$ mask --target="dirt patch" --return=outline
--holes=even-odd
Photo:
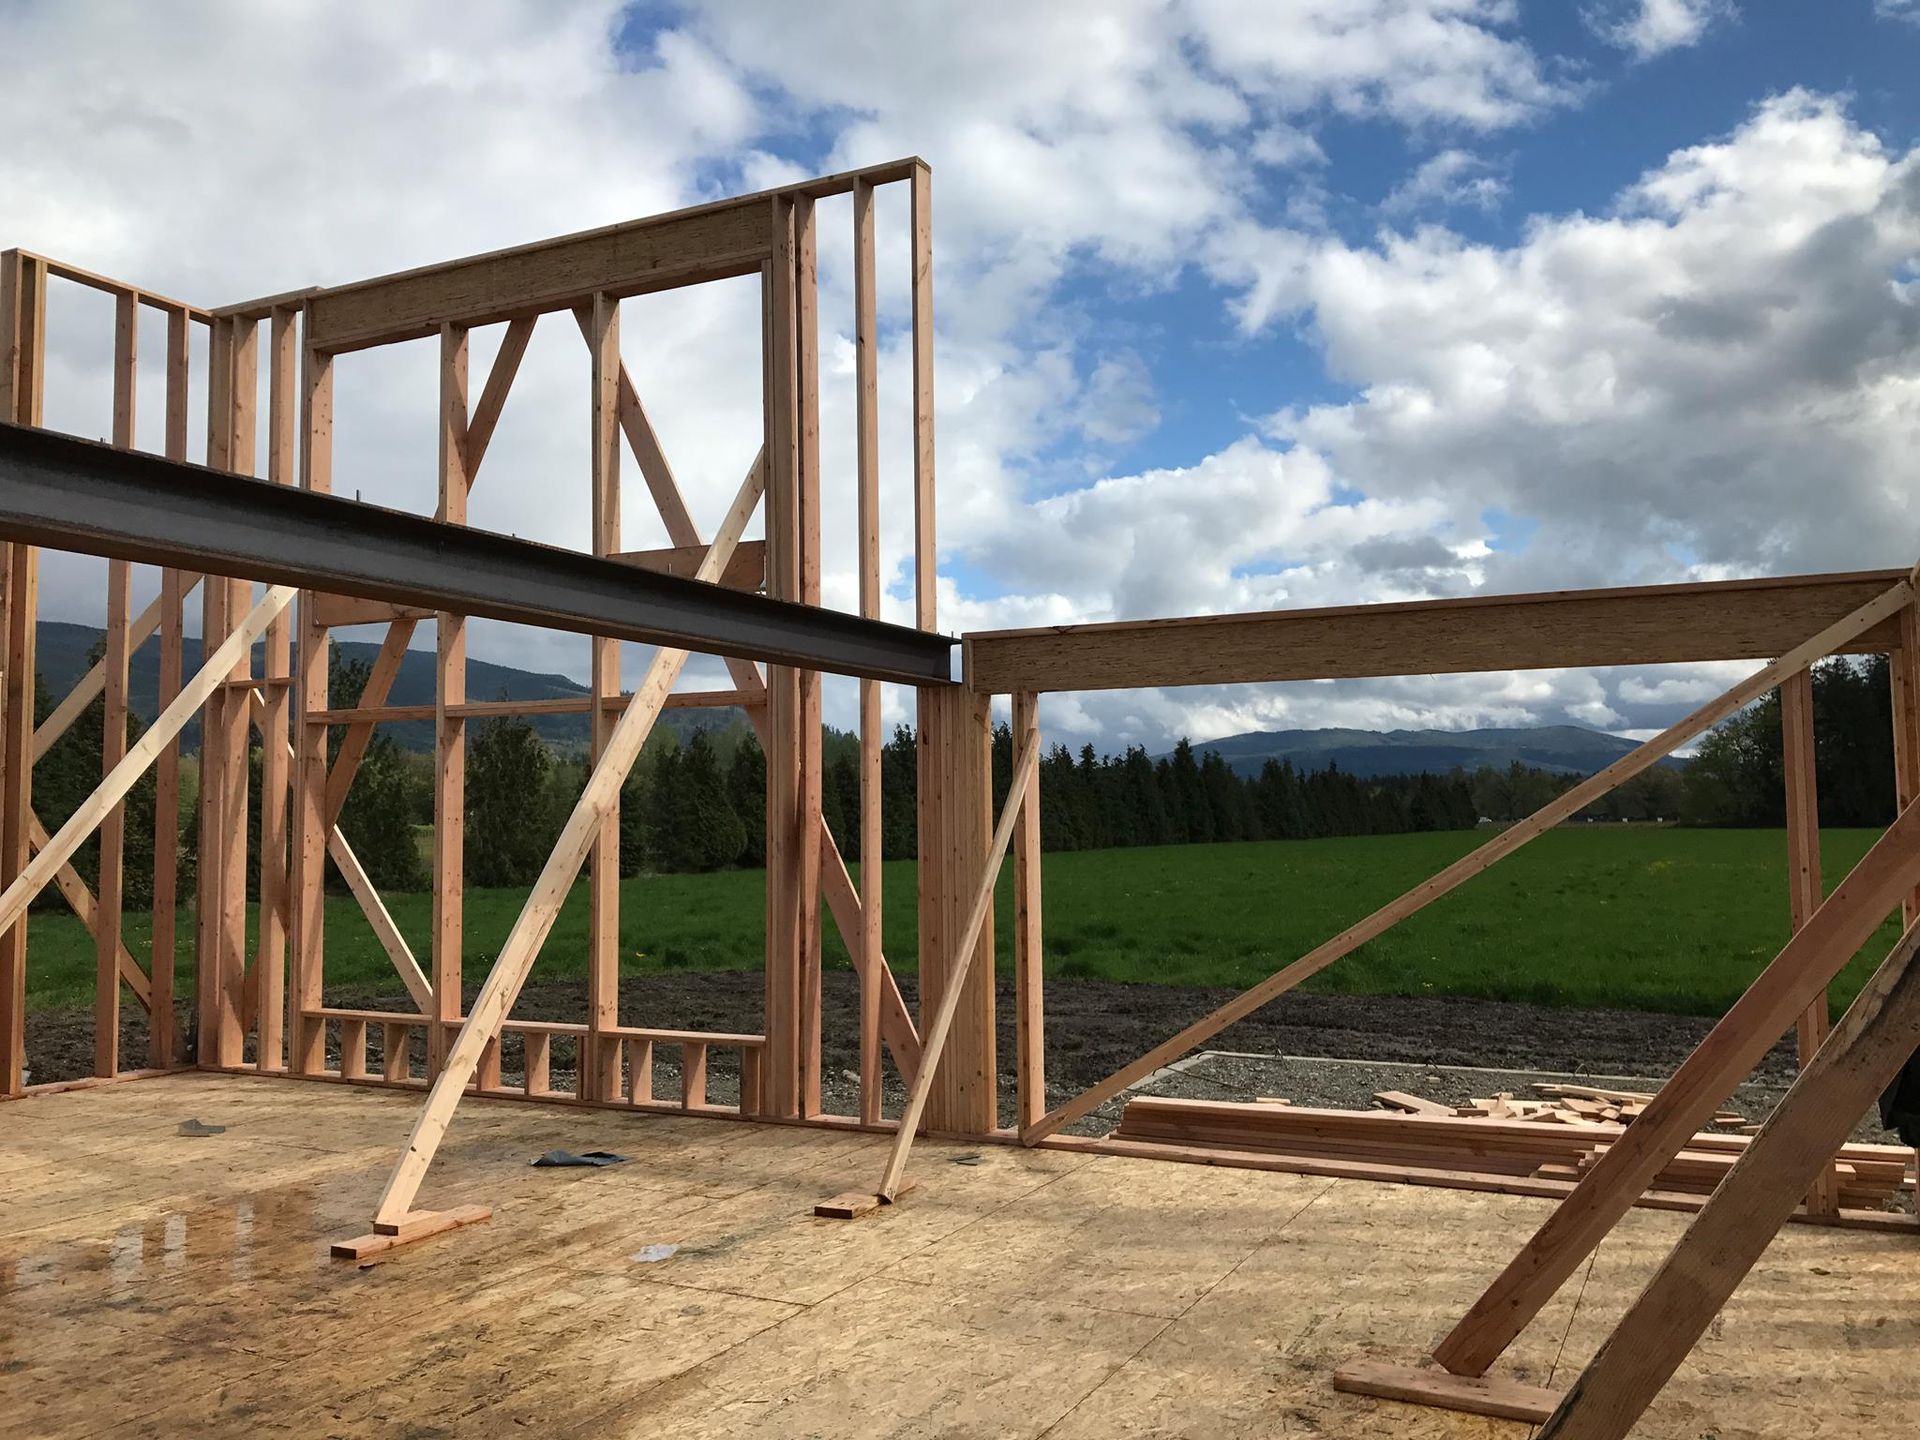
[[[1522,1004],[1442,997],[1377,997],[1288,993],[1208,1042],[1209,1051],[1265,1057],[1326,1057],[1392,1066],[1492,1068],[1516,1080],[1546,1072],[1658,1079],[1672,1072],[1713,1023],[1704,1018],[1605,1010],[1562,1010]],[[1053,978],[1046,986],[1048,1102],[1058,1104],[1233,996],[1230,991]],[[623,1022],[661,1028],[757,1032],[761,1026],[764,982],[752,972],[688,972],[629,977],[620,985]],[[1406,1072],[1319,1066],[1311,1083],[1298,1063],[1280,1071],[1210,1059],[1206,1080],[1216,1092],[1288,1093],[1298,1103],[1367,1105],[1373,1088],[1411,1088]],[[823,978],[823,1087],[828,1108],[847,1114],[857,1109],[857,985],[851,972],[831,970]],[[40,1010],[27,1015],[28,1056],[35,1082],[77,1078],[92,1070],[92,1013],[84,1010]],[[583,981],[530,983],[514,1009],[517,1018],[578,1021],[585,1011]],[[1752,1104],[1771,1103],[1793,1078],[1792,1046],[1789,1039],[1774,1049],[1753,1075]],[[999,999],[999,1061],[1010,1106],[1014,1049],[1011,983],[1002,982]],[[328,1003],[353,1008],[406,1009],[407,998],[364,989],[330,991]],[[122,1067],[145,1064],[145,1016],[129,1006],[123,1018]],[[716,1053],[710,1094],[723,1101],[736,1081],[727,1058]],[[664,1049],[657,1059],[662,1094],[677,1091],[677,1058]],[[571,1067],[570,1046],[555,1045],[556,1081]],[[915,976],[900,978],[909,1007],[917,1010]],[[518,1070],[518,1048],[510,1042],[502,1058],[509,1075]],[[1117,1112],[1110,1105],[1086,1128],[1104,1130]],[[192,1015],[182,1006],[180,1032],[190,1045]],[[1421,1080],[1444,1100],[1458,1086]],[[1468,1089],[1494,1083],[1490,1077],[1461,1083]]]

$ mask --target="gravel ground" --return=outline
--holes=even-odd
[[[1581,1077],[1610,1088],[1653,1090],[1698,1043],[1713,1023],[1705,1018],[1604,1010],[1558,1010],[1523,1004],[1442,997],[1376,997],[1290,993],[1214,1038],[1213,1049],[1152,1076],[1140,1089],[1203,1098],[1287,1097],[1297,1104],[1366,1109],[1378,1089],[1402,1089],[1444,1102],[1505,1091],[1524,1095],[1535,1079]],[[1233,996],[1233,991],[1055,979],[1046,984],[1048,1102],[1057,1105]],[[626,1023],[668,1028],[755,1032],[761,1024],[762,978],[751,972],[689,972],[630,977],[622,982],[620,1012]],[[823,978],[823,1099],[830,1112],[857,1113],[857,987],[851,972],[829,971]],[[26,1019],[29,1062],[35,1082],[77,1078],[92,1069],[91,1012],[40,1009]],[[1771,1052],[1731,1104],[1757,1120],[1767,1114],[1793,1076],[1790,1037]],[[582,981],[528,984],[513,1012],[522,1019],[576,1020],[585,1012]],[[1000,1069],[1011,1124],[1012,984],[1002,982],[998,999]],[[123,1027],[122,1068],[145,1064],[144,1015],[128,1004]],[[343,988],[327,995],[333,1006],[407,1009],[405,996]],[[723,1103],[738,1098],[733,1057],[715,1051],[709,1078],[709,1097]],[[656,1054],[656,1091],[678,1093],[677,1057],[664,1047]],[[1103,1133],[1117,1122],[1121,1102],[1115,1100],[1073,1128],[1080,1133]],[[566,1042],[555,1041],[554,1074],[559,1083],[572,1062]],[[510,1076],[518,1072],[517,1042],[507,1043],[502,1066]],[[1857,1138],[1892,1141],[1869,1116]],[[895,1109],[905,1096],[889,1066],[889,1105]],[[900,978],[907,1005],[916,1009],[915,976]],[[191,1015],[182,1007],[182,1035],[190,1034]]]

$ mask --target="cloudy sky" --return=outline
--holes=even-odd
[[[22,57],[0,102],[0,239],[206,304],[361,277],[914,153],[934,166],[942,621],[948,630],[1912,563],[1920,548],[1920,5],[1913,0],[1248,0],[1030,5],[467,3],[58,4],[0,0],[0,53]],[[1692,667],[1059,697],[1046,707],[1050,732],[1111,747],[1285,726],[1580,723],[1630,734],[1669,722],[1743,668]],[[626,356],[703,526],[721,514],[759,439],[757,286],[734,282],[626,304]],[[570,321],[543,321],[474,494],[473,524],[585,548],[587,537],[586,353]],[[342,361],[336,488],[390,505],[432,509],[435,346],[423,341]],[[850,208],[822,205],[828,603],[852,607]],[[897,617],[908,615],[904,200],[882,194],[886,548]],[[92,435],[106,431],[110,307],[56,284],[48,423]],[[584,641],[476,623],[475,655],[585,676]],[[49,571],[47,614],[98,622],[98,566],[77,560]],[[665,543],[633,484],[624,543]],[[157,374],[149,363],[140,443],[158,445]],[[833,685],[827,718],[849,724],[852,687]],[[475,333],[475,390],[498,336]]]

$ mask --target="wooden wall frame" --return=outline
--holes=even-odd
[[[592,400],[593,552],[684,577],[703,572],[714,553],[695,529],[669,463],[619,353],[619,301],[631,295],[728,276],[761,276],[769,443],[749,469],[713,581],[816,604],[820,593],[815,202],[852,195],[864,365],[859,383],[863,614],[880,614],[875,194],[902,186],[913,310],[905,330],[914,361],[914,568],[922,618],[933,616],[930,169],[915,158],[346,286],[310,288],[209,311],[23,251],[4,254],[3,418],[40,424],[48,278],[102,289],[116,300],[113,444],[133,448],[140,307],[167,316],[166,454],[185,459],[189,325],[207,330],[207,461],[242,474],[256,471],[264,369],[266,479],[332,490],[332,384],[338,355],[436,334],[441,348],[439,520],[459,524],[539,316],[570,311],[587,342]],[[464,690],[464,617],[305,591],[296,620],[264,616],[265,660],[203,678],[200,892],[194,944],[199,1065],[414,1085],[441,1073],[467,1020],[460,997],[464,733],[469,719],[508,713],[587,712],[597,761],[635,705],[621,684],[616,641],[593,641],[593,695],[582,704],[468,702]],[[742,1110],[803,1117],[818,1114],[819,926],[830,912],[857,956],[876,1065],[888,1051],[904,1079],[918,1075],[918,1036],[879,946],[879,893],[860,896],[819,811],[818,675],[730,658],[732,689],[676,692],[660,684],[656,706],[740,706],[770,752],[769,815],[782,829],[770,847],[769,1034],[700,1036],[621,1024],[617,998],[616,818],[606,810],[595,833],[589,1011],[580,1025],[515,1026],[529,1055],[522,1089],[553,1094],[552,1041],[575,1046],[582,1099],[715,1109],[698,1083],[710,1048],[739,1054]],[[415,958],[336,821],[377,723],[430,716],[436,723],[435,909],[429,954]],[[30,685],[1,728],[20,753],[42,754],[104,692],[110,715],[125,715],[125,658],[159,631],[165,700],[184,687],[179,607],[200,577],[166,572],[160,599],[131,615],[126,561],[108,570],[108,655],[34,732]],[[41,866],[95,931],[101,972],[96,1070],[114,1076],[122,987],[156,1011],[149,1053],[164,1067],[181,1058],[171,1020],[172,967],[126,954],[118,889],[120,806],[99,816],[108,859],[99,902],[68,864]],[[323,871],[330,862],[343,875],[417,1009],[374,1018],[325,1007]],[[25,1091],[25,910],[0,939],[0,1095]],[[388,634],[361,701],[346,711],[328,704],[325,653],[331,628],[384,621]],[[30,817],[31,760],[5,768],[12,838],[0,833],[0,886],[38,885],[28,862],[54,839]],[[173,955],[178,739],[157,754],[163,834],[152,928],[166,962]],[[10,680],[31,677],[37,550],[6,548]],[[626,553],[620,541],[620,450],[628,450],[668,530],[673,549]],[[432,708],[386,704],[400,662],[423,621],[434,622],[437,682]],[[203,587],[208,645],[252,624],[253,585],[221,578]],[[466,355],[471,328],[498,322],[507,329],[477,398],[469,390]],[[679,1050],[688,1082],[678,1100],[653,1097],[648,1059],[655,1044]],[[862,766],[876,781],[882,743],[876,682],[863,691]],[[259,745],[262,830],[247,835],[247,752]],[[769,539],[739,542],[762,491],[770,493]],[[497,1035],[476,1066],[481,1089],[500,1089]],[[110,725],[103,773],[113,772],[125,750],[124,725]],[[259,938],[247,944],[247,888],[258,873]],[[428,1067],[419,1075],[405,1056],[410,1036],[424,1037]],[[346,726],[337,756],[326,753],[331,725]],[[880,1121],[877,1080],[861,1112]],[[384,1058],[370,1075],[367,1042]]]
[[[730,689],[676,691],[687,652],[663,647],[629,691],[613,636],[591,637],[590,694],[578,702],[473,702],[466,694],[465,617],[391,602],[170,570],[136,614],[130,562],[107,566],[105,655],[38,726],[32,709],[39,551],[17,540],[0,551],[0,1100],[30,1092],[25,1044],[28,903],[51,883],[91,929],[97,959],[95,1073],[102,1082],[181,1065],[425,1091],[367,1236],[344,1249],[365,1254],[484,1218],[485,1206],[417,1207],[435,1150],[469,1090],[538,1101],[889,1131],[895,1140],[878,1185],[830,1201],[822,1213],[863,1214],[900,1197],[917,1133],[1137,1155],[1155,1147],[1059,1133],[1154,1070],[1483,870],[1776,686],[1781,690],[1793,934],[1776,959],[1627,1134],[1563,1196],[1553,1215],[1435,1352],[1443,1371],[1349,1370],[1349,1387],[1487,1409],[1492,1363],[1782,1028],[1798,1027],[1802,1078],[1581,1386],[1526,1402],[1555,1436],[1620,1435],[1731,1289],[1726,1277],[1788,1215],[1849,1224],[1822,1168],[1840,1134],[1831,1122],[1897,1060],[1920,1001],[1920,598],[1913,573],[1879,571],[989,632],[965,636],[965,683],[918,686],[920,1013],[916,1026],[883,951],[879,865],[856,886],[821,812],[820,672],[726,655]],[[202,309],[20,249],[0,253],[0,420],[43,424],[48,282],[84,285],[113,297],[112,445],[135,449],[141,316],[165,320],[164,454],[186,458],[193,327],[206,331],[207,462],[321,494],[333,490],[333,385],[342,355],[411,339],[437,340],[438,520],[460,526],[537,322],[565,312],[588,351],[592,555],[819,607],[824,490],[821,456],[818,279],[821,201],[851,196],[855,359],[854,492],[860,615],[882,614],[877,193],[905,186],[915,626],[937,628],[931,170],[912,159],[359,282]],[[1770,663],[1597,775],[1078,1096],[1050,1105],[1046,1094],[1039,769],[1042,695],[1072,690],[1732,659]],[[765,1011],[762,1033],[689,1032],[629,1024],[619,1009],[617,842],[620,786],[659,714],[689,704],[742,708],[768,756]],[[620,351],[620,302],[650,291],[756,275],[762,300],[763,441],[719,527],[701,534]],[[475,717],[587,713],[593,762],[584,792],[478,995],[464,1003],[463,848],[465,729]],[[1859,865],[1823,898],[1807,668],[1826,655],[1889,653],[1899,816]],[[425,959],[409,948],[337,823],[377,724],[428,717],[435,723],[435,910]],[[407,1011],[358,1011],[326,1005],[324,867],[339,870],[413,1003]],[[512,1006],[582,865],[592,892],[586,1011],[578,1022],[515,1020]],[[859,1113],[823,1112],[820,992],[824,914],[831,914],[859,973]],[[201,721],[199,891],[192,945],[198,1049],[189,1058],[175,1023],[181,732]],[[32,766],[96,699],[107,714],[100,789],[52,835],[33,812]],[[149,767],[159,790],[151,952],[130,954],[124,927],[125,796]],[[992,978],[994,877],[1014,858],[1014,1124],[1002,1126]],[[1826,985],[1892,907],[1908,933],[1844,1023],[1828,1032]],[[370,622],[388,626],[364,693],[350,708],[329,703],[329,631]],[[859,700],[861,853],[880,852],[882,692],[864,679]],[[158,635],[162,713],[136,744],[127,737],[129,656]],[[621,539],[624,455],[645,486],[671,544],[629,552]],[[435,626],[433,705],[389,704],[401,663],[421,624]],[[998,696],[1012,698],[1013,786],[997,819],[991,808],[991,716]],[[148,1014],[148,1068],[129,1072],[118,1050],[126,995]],[[200,589],[206,663],[185,673],[183,606]],[[468,365],[472,329],[506,327],[476,395]],[[708,1098],[713,1052],[737,1058],[738,1101]],[[103,855],[97,896],[70,864],[77,846],[97,831]],[[664,1048],[680,1058],[680,1094],[655,1095],[653,1059]],[[250,755],[259,744],[260,827],[248,835]],[[888,1059],[907,1091],[897,1117],[885,1105]],[[503,1075],[501,1040],[522,1043],[521,1075]],[[248,876],[257,876],[259,923],[248,941]],[[764,504],[766,539],[742,538]]]

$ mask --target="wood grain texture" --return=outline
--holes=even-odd
[[[464,940],[464,873],[466,721],[447,712],[466,700],[467,657],[466,616],[443,612],[436,617],[436,662],[432,856],[433,902],[430,973],[433,995],[432,1024],[428,1028],[428,1074],[437,1075],[445,1062],[451,1024],[461,1014]],[[468,428],[469,332],[465,327],[449,324],[441,326],[438,404],[438,520],[465,525],[471,484],[465,456]],[[395,625],[380,659],[393,647],[394,632],[412,628]],[[344,804],[346,786],[338,789]]]
[[[914,519],[915,626],[928,632],[937,629],[938,609],[935,458],[934,357],[935,336],[933,300],[931,171],[925,164],[916,164],[912,175],[910,204],[912,417]],[[998,692],[1042,687],[999,685]]]
[[[1037,774],[1025,793],[1014,841],[1014,974],[1016,1017],[1016,1126],[1024,1130],[1036,1124],[1046,1113],[1043,902],[1040,787]],[[1041,753],[1037,695],[1023,692],[1014,696],[1012,726],[1015,750]]]
[[[112,806],[101,822],[98,841],[99,889],[92,928],[96,954],[96,979],[94,1003],[94,1074],[108,1078],[117,1073],[126,823],[125,803]],[[107,563],[102,693],[103,715],[101,773],[104,779],[125,756],[129,716],[128,665],[131,649],[131,564],[112,559]],[[129,450],[134,447],[138,375],[138,306],[131,294],[116,299],[113,356],[112,444]]]
[[[328,708],[329,635],[314,609],[315,592],[305,591],[300,598],[297,664],[299,715],[294,734],[295,756],[292,774],[290,869],[290,1009],[287,1059],[291,1070],[302,1075],[319,1074],[325,1067],[325,1028],[310,1015],[322,1003],[324,980],[325,871],[328,836],[335,826],[330,804],[327,727],[312,717]],[[331,492],[333,360],[312,347],[302,347],[300,486],[318,493]]]
[[[1903,571],[1870,572],[1444,600],[974,633],[964,638],[966,684],[983,693],[1064,691],[1761,658],[1778,656],[1906,578]],[[1898,640],[1889,616],[1844,642],[1845,653],[1884,653]]]
[[[587,1035],[579,1069],[580,1092],[587,1098],[612,1098],[621,1092],[621,1046],[602,1042],[603,1031],[618,1024],[620,800],[617,792],[604,814],[589,856],[589,909],[587,967]],[[589,310],[589,460],[591,549],[603,558],[621,550],[621,504],[619,379],[623,371],[619,300],[604,293],[595,296]],[[618,721],[606,703],[621,694],[621,648],[618,641],[595,636],[589,646],[590,677],[589,760],[597,764]]]
[[[299,293],[309,310],[308,341],[324,352],[333,353],[430,335],[446,322],[471,327],[571,308],[601,291],[621,297],[757,272],[769,254],[764,218],[769,201],[843,194],[862,181],[878,186],[930,173],[923,161],[907,158],[783,187],[346,284]],[[263,313],[264,300],[224,308],[230,312]]]
[[[1394,1365],[1378,1360],[1349,1360],[1335,1371],[1332,1382],[1335,1390],[1537,1424],[1549,1417],[1560,1398],[1560,1392],[1499,1377],[1459,1377],[1444,1371]]]
[[[0,631],[4,637],[4,709],[0,713],[0,884],[14,883],[31,862],[30,837],[39,556],[37,547],[12,544],[5,547],[4,583],[0,590]],[[0,415],[17,424],[41,424],[44,383],[46,265],[19,251],[0,253]],[[0,933],[0,1095],[16,1095],[24,1088],[26,983],[28,924],[24,909],[16,921]]]
[[[879,1122],[883,1098],[882,977],[885,967],[882,944],[884,811],[882,697],[879,682],[862,680],[859,687],[859,836],[862,861],[860,885],[861,916],[858,936],[860,1000],[859,1030],[860,1117],[867,1124]],[[853,233],[856,433],[855,440],[856,544],[860,614],[879,619],[881,612],[877,279],[873,186],[863,181],[853,190]],[[856,937],[847,937],[850,952]]]
[[[430,335],[445,323],[473,327],[565,309],[599,292],[620,297],[754,272],[765,257],[765,234],[757,207],[730,201],[722,206],[641,220],[320,291],[309,300],[309,343],[333,353]]]
[[[1804,926],[1823,899],[1812,676],[1809,670],[1784,679],[1779,689],[1789,871],[1790,925],[1795,932]],[[1830,1031],[1830,997],[1824,988],[1800,1015],[1795,1026],[1797,1060],[1802,1067],[1809,1063]],[[1827,1214],[1838,1213],[1840,1197],[1828,1173],[1822,1170],[1806,1200],[1811,1208]]]
[[[990,711],[987,700],[958,688],[919,690],[920,982],[922,1065],[913,1093],[925,1096],[925,1126],[935,1132],[982,1134],[998,1126],[993,977],[994,934],[991,926],[969,924],[988,856],[993,824]],[[953,1032],[946,1038],[944,1059],[933,1075],[931,1027],[944,1013]]]
[[[818,670],[797,671],[798,805],[794,870],[799,956],[799,1102],[801,1116],[817,1115],[821,1111],[822,993],[823,932],[821,906],[821,857],[823,828],[822,677]],[[816,607],[821,604],[822,487],[820,441],[820,358],[816,205],[812,196],[802,196],[794,204],[794,369],[798,480],[797,526],[799,601]]]
[[[704,557],[705,547],[699,543],[616,553],[609,557],[645,569],[686,578],[692,577]],[[742,543],[717,583],[727,588],[753,592],[764,589],[766,582],[766,547],[764,541],[748,541]]]
[[[285,1036],[287,957],[291,908],[289,867],[292,691],[292,616],[285,610],[271,621],[264,639],[262,673],[265,684],[252,693],[251,715],[261,737],[257,934],[254,967],[258,991],[256,1056],[262,1070],[280,1070],[286,1067]],[[299,343],[296,312],[281,307],[269,315],[268,418],[267,480],[288,487],[296,483]]]

